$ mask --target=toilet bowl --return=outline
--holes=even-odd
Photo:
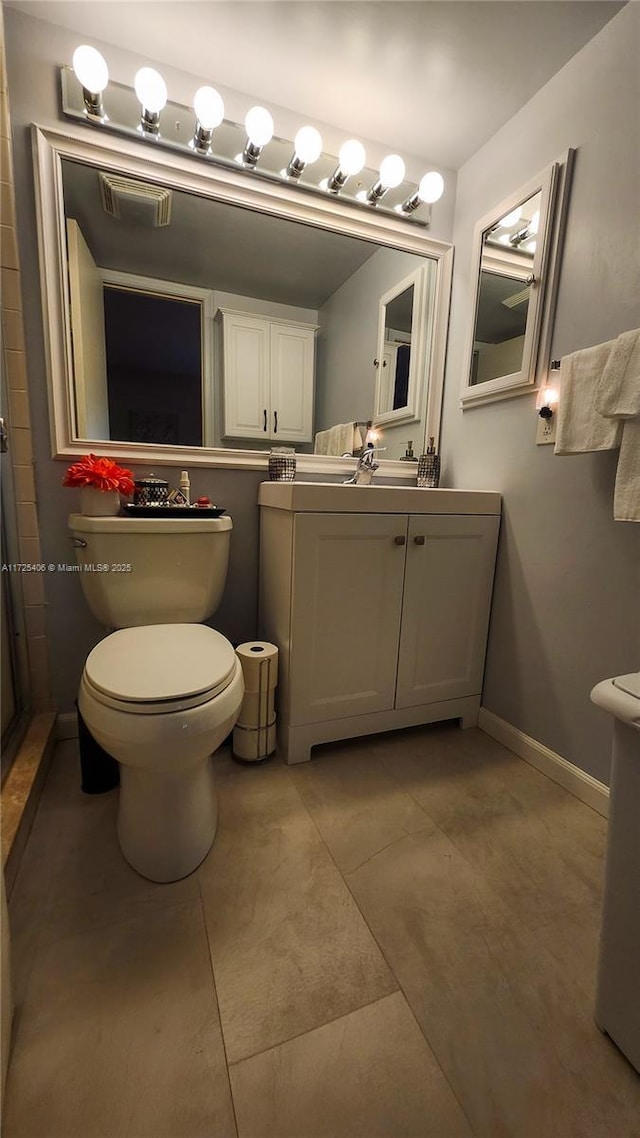
[[[191,873],[207,855],[216,834],[217,806],[210,757],[232,729],[237,719],[244,694],[243,672],[231,644],[219,633],[205,625],[163,624],[124,628],[109,635],[94,648],[85,662],[78,700],[79,709],[92,735],[120,764],[120,793],[117,828],[120,845],[127,862],[141,875],[159,883],[177,880]]]
[[[79,710],[90,733],[120,764],[120,796],[117,827],[121,850],[132,867],[143,876],[158,882],[177,880],[193,871],[206,855],[216,835],[217,811],[210,757],[231,731],[239,714],[244,692],[243,672],[231,644],[221,634],[201,623],[217,610],[226,580],[232,524],[230,516],[204,517],[190,511],[179,517],[166,517],[160,507],[153,518],[71,516],[69,520],[83,594],[96,619],[113,631],[92,650],[85,664],[78,699]]]

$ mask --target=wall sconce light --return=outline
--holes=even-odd
[[[408,198],[397,208],[397,212],[404,214],[409,214],[416,210],[423,203],[432,204],[439,200],[444,190],[444,180],[438,172],[432,171],[423,176],[415,193]]]
[[[272,140],[274,129],[274,121],[269,111],[260,106],[254,106],[248,112],[245,119],[245,127],[247,135],[244,151],[242,155],[242,163],[251,168],[255,168],[260,157],[263,147]]]
[[[536,445],[554,444],[556,440],[557,418],[556,412],[559,400],[559,393],[557,388],[552,385],[551,374],[546,384],[539,389],[536,400],[536,409],[538,413],[536,432]],[[550,371],[557,371],[560,367],[560,361],[555,360],[551,362]]]
[[[134,88],[142,109],[140,128],[144,135],[157,136],[159,132],[160,113],[166,105],[167,99],[167,87],[161,75],[155,69],[148,67],[143,67],[136,74],[134,81]]]
[[[294,153],[284,173],[288,177],[298,180],[306,166],[317,161],[322,151],[322,139],[320,134],[313,126],[304,126],[297,133],[294,142]]]
[[[326,188],[332,193],[337,194],[341,191],[349,177],[358,174],[365,165],[366,155],[364,147],[358,140],[353,139],[345,142],[341,147],[338,158],[338,165],[334,172],[328,180]]]
[[[88,45],[81,45],[75,49],[72,60],[72,64],[75,75],[82,86],[85,109],[87,114],[104,122],[106,118],[102,101],[102,93],[108,85],[109,74],[106,62],[98,50]]]
[[[557,407],[559,400],[559,394],[558,389],[548,382],[538,392],[536,403],[536,409],[542,419],[550,419]],[[561,364],[561,360],[552,360],[550,366],[550,371],[559,371]]]
[[[209,86],[204,86],[198,89],[194,97],[194,110],[196,117],[196,126],[193,138],[189,144],[196,152],[204,155],[209,154],[214,129],[224,120],[224,104],[222,98],[216,90]]]
[[[367,191],[365,196],[368,203],[375,206],[389,190],[397,187],[405,178],[405,163],[400,156],[393,154],[387,156],[381,164],[378,179],[371,188]]]

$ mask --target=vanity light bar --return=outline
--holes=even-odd
[[[118,84],[111,84],[111,101],[121,121],[106,114],[102,97],[109,84],[108,66],[101,53],[89,45],[82,45],[74,51],[73,69],[62,67],[63,112],[68,116],[94,126],[131,137],[137,136],[164,147],[188,153],[229,169],[242,169],[255,175],[283,184],[294,185],[308,192],[336,196],[344,191],[349,203],[391,214],[418,225],[429,226],[430,208],[419,216],[412,216],[423,205],[429,207],[443,194],[444,182],[441,175],[433,171],[423,177],[416,191],[396,206],[379,205],[385,196],[405,181],[405,163],[399,155],[388,155],[381,164],[379,174],[368,191],[345,192],[346,183],[364,169],[366,158],[364,147],[357,139],[350,139],[341,146],[337,165],[332,174],[315,183],[301,178],[306,168],[322,158],[326,164],[328,156],[322,153],[322,138],[313,126],[304,126],[297,133],[292,154],[285,168],[278,171],[260,165],[264,148],[273,140],[281,144],[284,140],[274,138],[274,120],[266,108],[258,106],[250,108],[245,120],[245,142],[241,153],[228,157],[211,149],[214,132],[219,126],[227,142],[230,131],[239,132],[238,124],[224,118],[224,103],[217,91],[209,86],[202,87],[194,94],[193,109],[171,104],[172,109],[193,114],[195,122],[189,141],[178,134],[179,122],[164,137],[161,131],[161,116],[168,99],[166,83],[158,71],[149,67],[141,67],[135,76],[134,88],[139,110],[138,123],[129,125],[131,89]],[[74,88],[73,77],[82,90],[81,110]]]

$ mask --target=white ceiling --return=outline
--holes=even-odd
[[[385,0],[236,0],[219,2],[183,0],[8,0],[9,6],[77,32],[85,40],[97,39],[140,54],[141,60],[162,62],[235,90],[292,109],[302,115],[457,170],[481,146],[625,5],[613,0]]]

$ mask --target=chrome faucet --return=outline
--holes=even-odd
[[[344,480],[344,484],[359,485],[370,485],[372,481],[374,472],[379,468],[379,464],[374,457],[376,453],[387,450],[387,447],[375,447],[370,443],[358,458],[356,468],[352,476]]]

